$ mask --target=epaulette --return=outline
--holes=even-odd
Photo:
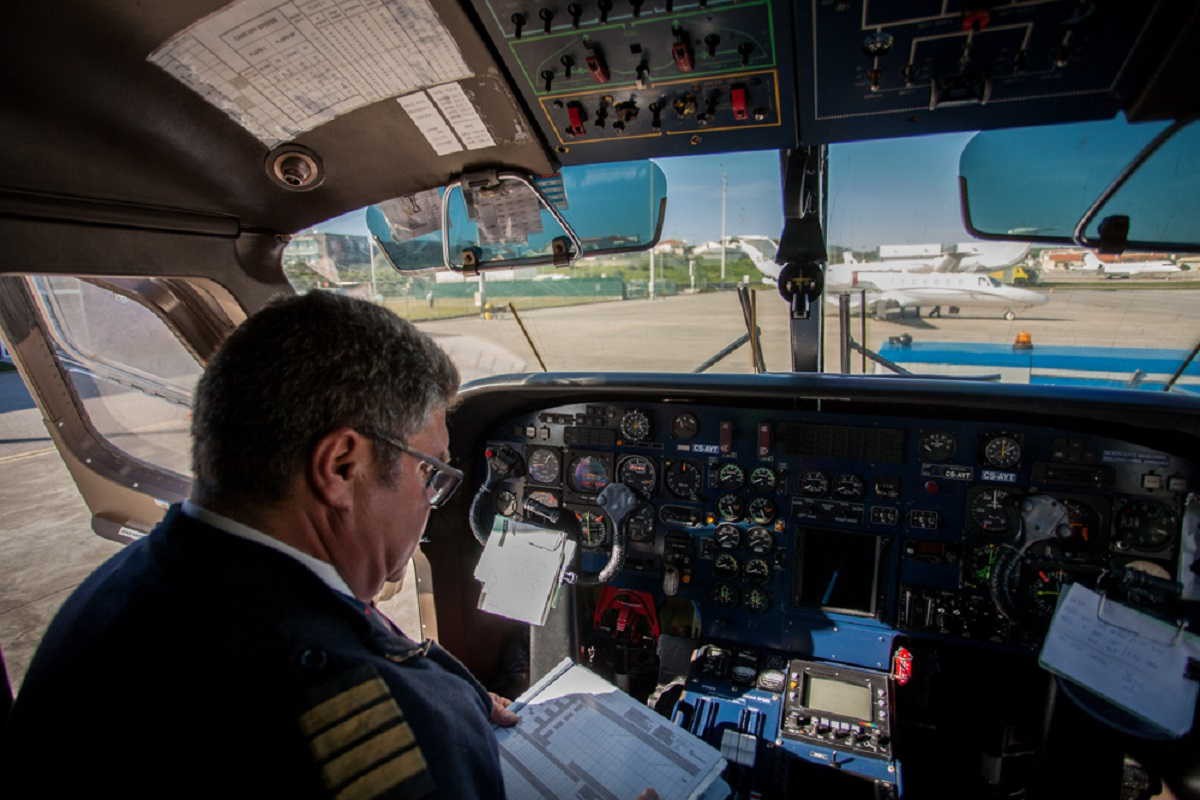
[[[369,798],[420,798],[432,793],[435,787],[422,751],[411,728],[385,682],[372,666],[362,665],[339,675],[308,693],[305,710],[299,716],[299,725],[330,795],[338,800],[365,800]]]

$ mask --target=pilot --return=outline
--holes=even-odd
[[[69,789],[119,796],[408,797],[498,798],[505,795],[492,725],[513,726],[518,718],[449,653],[430,641],[415,642],[371,603],[386,580],[399,580],[418,544],[430,512],[452,495],[463,475],[448,464],[446,413],[457,391],[458,373],[447,355],[427,336],[380,306],[316,290],[269,306],[237,328],[210,362],[196,390],[192,428],[194,483],[190,500],[171,508],[159,527],[100,566],[66,601],[41,643],[12,712],[8,778],[26,789],[13,796],[64,796]]]

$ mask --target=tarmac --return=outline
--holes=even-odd
[[[91,533],[89,513],[52,444],[39,414],[14,371],[0,373],[0,591],[0,642],[14,687],[18,687],[47,624],[71,590],[120,546]],[[535,310],[521,316],[548,369],[555,370],[689,371],[746,331],[735,293],[724,292]],[[877,349],[888,337],[908,333],[916,341],[1010,342],[1022,331],[1030,333],[1035,343],[1190,349],[1200,337],[1200,290],[1139,287],[1139,291],[1121,291],[1128,282],[1114,282],[1113,289],[1054,289],[1048,304],[1022,312],[1011,323],[1002,319],[1003,309],[965,309],[956,317],[943,308],[942,318],[867,319],[867,345]],[[540,369],[532,349],[509,313],[490,320],[473,317],[421,323],[453,356],[466,380],[492,374]],[[769,372],[790,370],[787,309],[772,287],[755,287],[765,361]],[[419,628],[412,581],[384,606],[401,627],[413,633]],[[838,365],[837,308],[826,305],[825,354],[827,372]],[[747,347],[742,347],[719,364],[712,371],[745,373],[752,371]],[[860,338],[860,321],[856,314],[851,325],[853,337]],[[853,372],[862,366],[857,356],[852,359]]]

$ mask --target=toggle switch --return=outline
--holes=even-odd
[[[576,100],[567,104],[566,108],[568,116],[568,126],[565,131],[572,136],[581,136],[585,134],[586,130],[584,124],[586,120],[586,112],[582,104]]]
[[[640,17],[640,13],[644,0],[630,0],[630,4],[632,9],[633,17],[638,18]]]
[[[744,120],[748,119],[747,101],[747,91],[744,85],[736,85],[731,88],[730,98],[733,116],[735,120]]]
[[[552,20],[554,16],[554,10],[547,8],[542,8],[539,12],[539,17],[543,20],[544,28],[544,33],[551,33]]]
[[[661,129],[662,125],[661,115],[663,108],[663,104],[657,101],[650,104],[648,108],[652,114],[652,119],[651,126],[655,129]]]
[[[676,40],[672,47],[672,57],[675,63],[677,69],[681,72],[692,72],[695,66],[694,55],[686,33],[680,29],[675,29]]]
[[[716,34],[710,33],[703,40],[707,50],[707,55],[711,58],[716,56],[716,49],[720,42],[720,36]]]
[[[567,5],[567,11],[572,20],[572,27],[578,30],[583,10],[581,4],[572,2]]]
[[[559,59],[564,68],[564,79],[569,79],[571,76],[571,71],[575,63],[573,57],[569,54],[565,54]]]
[[[610,73],[608,67],[601,51],[593,47],[585,58],[585,63],[594,80],[598,83],[607,83],[610,79]]]
[[[607,24],[609,12],[613,9],[613,4],[612,0],[598,0],[597,6],[600,12],[599,22]]]
[[[546,69],[539,74],[544,83],[544,88],[546,92],[550,92],[555,74],[553,70]]]
[[[754,45],[749,42],[743,42],[737,46],[737,51],[741,59],[741,65],[746,67],[749,63],[749,58],[754,49]]]
[[[514,37],[520,39],[522,34],[522,31],[527,21],[526,17],[523,13],[517,12],[511,15],[510,19],[514,26]]]

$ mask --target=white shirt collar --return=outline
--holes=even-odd
[[[332,589],[352,598],[354,594],[333,565],[312,556],[292,546],[251,527],[208,510],[188,500],[182,502],[182,512],[188,516],[239,538],[250,541],[275,550],[291,557],[305,566]]]

